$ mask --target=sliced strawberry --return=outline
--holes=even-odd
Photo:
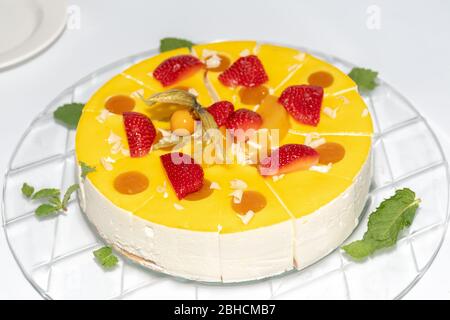
[[[165,154],[160,157],[163,166],[166,172],[168,178],[177,196],[180,200],[189,194],[198,191],[202,188],[204,181],[204,175],[202,167],[194,162],[194,161],[189,155],[178,152],[179,153],[171,153]]]
[[[263,121],[261,116],[257,113],[253,111],[246,109],[239,109],[231,114],[228,118],[226,122],[226,128],[235,130],[239,129],[246,130],[251,129],[258,130],[261,126]]]
[[[253,87],[258,86],[268,81],[268,77],[261,62],[257,56],[253,55],[242,57],[236,61],[227,69],[219,75],[219,81],[226,86],[231,87],[235,87],[240,85],[246,87]]]
[[[148,117],[143,114],[136,112],[123,112],[123,120],[127,137],[130,153],[130,157],[140,157],[144,156],[148,154],[155,139],[156,135],[156,131],[154,126],[152,122]]]
[[[203,63],[197,58],[191,55],[180,55],[169,58],[161,63],[153,72],[153,77],[159,81],[164,87],[172,85],[178,81],[188,77],[199,70],[203,67]]]
[[[273,151],[270,156],[262,160],[259,169],[260,175],[267,176],[276,175],[301,170],[307,170],[312,166],[317,164],[319,160],[319,153],[314,149],[308,146],[300,144],[287,144]]]
[[[323,89],[322,87],[306,85],[294,85],[296,86],[291,86],[285,89],[278,100],[280,104],[282,104],[295,120],[306,125],[317,126],[320,120],[320,114],[323,96]]]
[[[208,106],[207,110],[214,118],[216,122],[219,127],[225,125],[227,120],[229,117],[234,111],[234,106],[231,102],[225,101],[220,101],[213,104],[209,107]]]

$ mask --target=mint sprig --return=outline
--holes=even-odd
[[[81,178],[84,179],[85,179],[88,174],[96,171],[96,167],[92,167],[83,162],[80,162],[81,172]]]
[[[58,213],[62,211],[67,211],[67,207],[70,200],[71,196],[80,186],[77,184],[72,185],[66,190],[62,199],[60,198],[61,194],[61,190],[54,188],[47,188],[41,189],[35,192],[35,188],[27,183],[24,183],[21,188],[23,195],[31,200],[39,200],[44,202],[36,208],[35,212],[36,216],[41,217],[46,217]]]
[[[354,80],[360,90],[365,91],[372,91],[378,85],[376,81],[377,75],[378,77],[378,72],[374,71],[370,69],[355,67],[349,72],[351,73],[348,74],[350,78]]]
[[[110,269],[114,268],[117,264],[118,263],[118,259],[113,253],[112,248],[108,246],[105,246],[93,252],[94,256],[99,264],[104,268],[106,269]]]
[[[61,123],[70,129],[76,129],[83,110],[84,104],[80,103],[71,103],[69,104],[65,104],[57,108],[53,113],[55,120]]]
[[[342,247],[345,252],[353,258],[359,260],[363,259],[371,255],[377,250],[395,245],[402,230],[410,226],[412,223],[420,203],[420,199],[416,199],[416,194],[411,190],[407,188],[396,190],[395,195],[390,198],[383,201],[379,206],[369,217],[368,228],[362,239],[351,243]]]
[[[194,44],[194,43],[188,40],[179,38],[168,37],[160,40],[160,53],[180,48],[186,48],[191,49]]]

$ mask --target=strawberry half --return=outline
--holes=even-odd
[[[263,121],[261,116],[257,113],[253,111],[246,109],[239,109],[231,114],[228,118],[226,122],[226,128],[235,130],[239,129],[246,130],[251,129],[258,130],[261,126]]]
[[[268,81],[268,77],[261,62],[257,56],[253,55],[242,57],[236,61],[227,69],[219,75],[220,82],[226,86],[231,87],[235,87],[240,85],[246,87],[253,87],[258,86]]]
[[[167,59],[160,64],[153,72],[153,77],[159,81],[164,87],[172,85],[178,81],[188,77],[193,74],[199,70],[203,67],[203,63],[197,58],[191,55],[179,55]]]
[[[264,176],[271,176],[301,170],[307,170],[312,166],[317,164],[319,160],[319,153],[314,149],[308,146],[300,144],[287,144],[273,151],[270,156],[262,160],[259,169],[260,174]]]
[[[156,131],[154,126],[152,122],[148,117],[143,114],[136,112],[123,112],[123,120],[128,142],[131,157],[140,157],[144,156],[148,154],[155,139],[156,135]]]
[[[214,118],[216,122],[219,127],[225,125],[227,120],[234,111],[234,106],[231,102],[225,101],[220,101],[213,104],[209,107],[208,106],[207,110]]]
[[[291,86],[285,89],[279,98],[278,102],[283,105],[295,120],[306,125],[317,126],[320,120],[320,115],[323,96],[323,88],[318,86],[302,85],[297,85],[295,86]]]
[[[194,161],[189,155],[178,152],[179,153],[170,153],[160,156],[161,161],[170,182],[177,196],[180,200],[189,194],[198,191],[202,188],[204,181],[204,175],[202,167],[194,162]]]

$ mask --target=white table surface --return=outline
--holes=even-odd
[[[360,65],[378,70],[382,77],[410,99],[435,129],[449,156],[450,136],[450,62],[450,1],[439,0],[417,1],[390,1],[364,0],[344,1],[220,0],[177,0],[154,1],[142,0],[71,0],[70,3],[81,10],[80,29],[69,28],[54,45],[37,57],[23,64],[0,73],[0,172],[5,172],[8,160],[21,135],[38,112],[42,110],[51,99],[80,78],[102,66],[126,56],[158,46],[160,38],[167,36],[184,37],[195,41],[223,39],[249,39],[266,40],[309,47],[335,55]],[[450,299],[450,242],[447,238],[432,267],[406,297],[410,299]],[[4,235],[0,231],[0,299],[42,299],[21,274],[5,242]],[[379,11],[379,29],[367,28],[378,20],[366,12]],[[3,185],[3,173],[0,179]]]

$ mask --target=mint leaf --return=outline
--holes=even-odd
[[[21,190],[24,196],[27,196],[25,197],[29,198],[33,195],[35,188],[31,186],[26,183],[23,183]]]
[[[116,266],[118,262],[118,258],[113,254],[112,249],[111,247],[107,246],[106,246],[94,251],[93,253],[97,261],[106,269],[110,269]]]
[[[377,85],[376,79],[378,74],[378,72],[368,69],[355,67],[351,70],[349,74],[348,74],[350,78],[352,78],[358,86],[359,89],[363,91],[370,91],[374,89]]]
[[[36,216],[41,217],[45,217],[55,213],[59,211],[59,208],[53,205],[49,204],[43,204],[39,206],[35,211]]]
[[[164,52],[180,48],[186,48],[184,47],[191,49],[191,48],[194,44],[194,43],[190,41],[185,39],[175,38],[167,37],[169,38],[164,38],[160,40],[160,52]]]
[[[53,205],[57,207],[59,209],[63,208],[62,207],[62,204],[60,199],[59,196],[53,196],[48,199],[48,203]]]
[[[369,217],[368,228],[362,239],[341,247],[347,254],[356,259],[362,259],[372,254],[379,249],[390,247],[396,244],[399,235],[402,230],[410,226],[412,223],[420,203],[420,199],[416,199],[416,194],[411,190],[407,188],[396,190],[395,195],[390,198],[383,201],[379,206]]]
[[[46,189],[42,189],[36,192],[32,197],[33,200],[42,199],[55,198],[55,197],[59,198],[60,194],[60,190],[59,189],[51,188],[44,188]]]
[[[94,167],[92,167],[83,162],[80,162],[81,172],[81,178],[84,179],[85,179],[88,174],[96,171],[96,168]]]
[[[79,189],[79,185],[77,184],[73,184],[75,185],[72,185],[68,188],[63,197],[62,203],[61,207],[63,208],[61,209],[67,210],[67,206],[71,196],[75,191]]]
[[[71,104],[66,104],[61,106],[55,111],[54,112],[54,118],[66,126],[70,129],[76,129],[77,126],[82,113],[82,110],[84,106],[84,104],[78,103],[69,103]]]

